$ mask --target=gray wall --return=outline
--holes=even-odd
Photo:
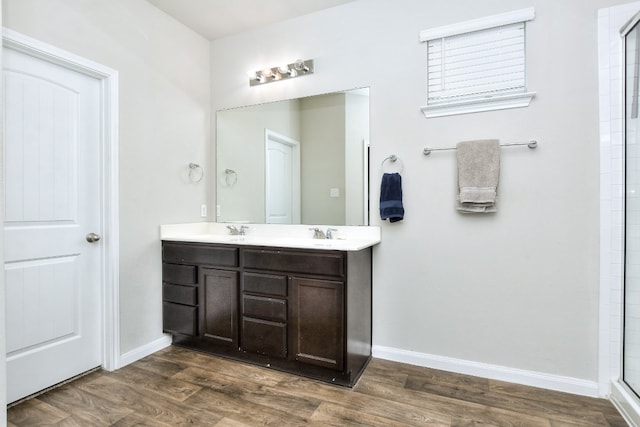
[[[478,2],[473,0],[447,1],[402,0],[398,1],[372,0],[357,2],[212,42],[212,74],[217,76],[212,87],[212,109],[365,86],[371,87],[371,197],[375,211],[381,173],[380,162],[389,154],[397,154],[404,164],[405,221],[395,224],[381,223],[374,212],[372,223],[382,226],[382,243],[374,252],[374,342],[375,346],[597,381],[598,329],[599,169],[597,47],[597,9],[623,3],[611,0],[497,0]],[[421,30],[532,6],[537,16],[528,26],[527,44],[528,86],[538,94],[530,107],[425,120],[419,109],[425,102],[425,46],[417,41]],[[498,213],[486,216],[464,216],[455,212],[456,175],[455,152],[439,152],[424,158],[423,146],[450,147],[460,140],[497,137],[506,143],[537,138],[541,144],[535,152],[524,148],[503,148]],[[294,58],[316,58],[315,75],[281,83],[249,88],[245,71],[289,61]],[[281,34],[297,34],[285,39]]]
[[[332,94],[325,96],[301,99],[301,170],[306,172],[302,173],[301,191],[302,219],[302,224],[345,224],[345,204],[344,193],[345,171],[344,164],[345,142],[345,94]],[[329,188],[338,188],[342,197],[333,198],[329,195]]]

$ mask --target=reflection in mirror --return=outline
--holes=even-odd
[[[239,223],[318,224],[337,225],[368,225],[369,212],[368,193],[369,90],[366,88],[225,110],[217,112],[217,221]]]

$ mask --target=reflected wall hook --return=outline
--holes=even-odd
[[[189,177],[190,181],[195,183],[199,182],[203,179],[204,173],[204,172],[201,166],[195,163],[189,163],[188,168],[189,166]]]
[[[224,172],[225,172],[225,181],[228,187],[232,186],[236,183],[237,179],[237,172],[231,169],[226,168]]]

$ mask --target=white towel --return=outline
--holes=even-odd
[[[483,213],[496,212],[496,203],[500,166],[499,140],[479,140],[477,141],[466,141],[458,143],[456,152],[457,158],[459,194],[457,198],[457,210],[463,213]]]

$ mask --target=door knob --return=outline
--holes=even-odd
[[[95,233],[91,232],[86,235],[86,238],[87,242],[92,243],[94,243],[100,240],[101,238],[101,236]]]

